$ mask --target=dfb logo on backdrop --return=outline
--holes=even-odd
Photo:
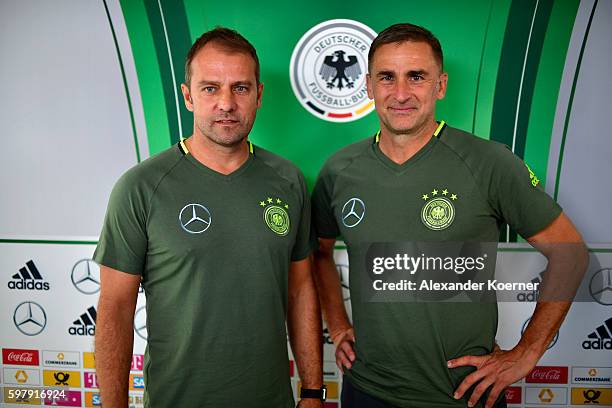
[[[44,280],[35,263],[31,260],[29,260],[24,267],[20,268],[18,273],[15,273],[7,285],[9,289],[16,290],[41,290],[48,291],[50,288],[50,284]]]
[[[292,88],[296,97],[305,109],[315,116],[331,122],[348,122],[356,120],[366,115],[374,109],[374,103],[368,98],[366,86],[367,58],[370,46],[377,33],[360,22],[344,19],[336,19],[323,22],[313,27],[304,34],[295,46],[290,63],[290,76]]]

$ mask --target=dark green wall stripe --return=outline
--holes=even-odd
[[[480,86],[481,77],[483,66],[485,53],[489,31],[489,27],[491,19],[493,8],[493,1],[490,2],[488,15],[486,25],[484,32],[483,43],[476,82],[476,86],[474,102],[474,107],[472,125],[472,133],[476,134],[476,120],[478,109],[479,90]]]
[[[540,61],[545,36],[550,18],[553,4],[553,0],[539,0],[530,41],[523,79],[522,89],[518,109],[518,119],[516,122],[516,135],[514,143],[514,153],[524,159],[525,148],[529,119],[537,75],[538,68]]]
[[[543,187],[549,178],[547,174],[550,147],[555,116],[568,48],[580,0],[566,0],[562,2],[554,2],[543,45],[538,70],[531,106],[530,118],[527,132],[524,159],[540,179]]]
[[[529,0],[514,0],[511,6],[502,51],[496,86],[491,129],[491,139],[515,147],[516,154],[523,158],[531,102],[538,66],[548,22],[552,8],[553,0],[540,0],[536,2]],[[516,141],[514,140],[515,124],[517,117],[517,109],[519,114],[516,132]],[[523,68],[526,51],[527,57],[524,75]]]
[[[191,135],[193,131],[193,118],[192,113],[187,110],[182,100],[182,94],[180,91],[180,84],[184,82],[184,64],[186,56],[191,46],[192,42],[188,26],[188,22],[183,1],[169,0],[161,0],[162,7],[172,59],[175,77],[177,85],[175,89],[179,101],[180,115],[183,136]]]
[[[569,123],[573,106],[573,101],[580,72],[581,65],[592,22],[598,2],[598,0],[595,0],[588,22],[581,46],[580,52],[574,76],[570,95],[564,123],[564,126],[557,167],[554,195],[554,199],[557,200],[559,191],[561,173],[563,161],[565,145]]]
[[[171,143],[177,143],[181,134],[179,127],[179,116],[177,110],[177,106],[185,112],[179,88],[183,74],[183,65],[176,66],[175,60],[180,58],[180,50],[175,52],[173,46],[175,42],[180,43],[182,38],[190,42],[183,1],[164,1],[159,4],[157,0],[145,0],[145,6],[151,29],[155,47],[160,74],[162,79],[164,96],[170,131]],[[172,30],[168,24],[168,19],[172,20]],[[160,9],[160,4],[164,14],[164,21]],[[175,67],[173,73],[170,60]],[[172,60],[168,51],[169,47],[172,55]],[[173,74],[177,82],[174,86]],[[182,9],[182,15],[179,11],[175,9]],[[182,25],[179,23],[182,17]],[[168,37],[168,43],[166,39],[166,33]],[[181,128],[183,123],[181,120]]]
[[[491,125],[491,139],[509,145],[519,157],[523,158],[524,154],[529,117],[538,67],[547,27],[553,4],[553,0],[540,0],[536,2],[529,0],[514,0],[511,5],[503,43],[497,79]],[[505,228],[500,235],[500,241],[516,242],[518,237],[515,231]]]
[[[132,105],[131,98],[127,82],[123,60],[120,51],[115,31],[110,14],[107,4],[106,0],[103,1],[105,9],[106,14],[113,39],[121,73],[129,112],[131,124],[137,162],[141,161],[140,151],[137,134]]]

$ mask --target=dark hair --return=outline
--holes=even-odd
[[[407,23],[400,23],[391,26],[379,33],[372,43],[368,55],[368,66],[371,67],[375,51],[382,45],[393,43],[400,43],[408,41],[417,42],[424,42],[430,45],[436,60],[439,65],[441,70],[443,70],[443,54],[441,45],[438,39],[428,30],[420,26]]]
[[[225,27],[217,27],[204,33],[194,42],[187,55],[185,62],[185,82],[189,87],[191,78],[191,63],[196,55],[203,47],[209,43],[213,43],[230,52],[244,53],[250,55],[253,59],[255,63],[255,73],[257,85],[260,83],[260,66],[258,57],[255,49],[249,41],[236,31]]]

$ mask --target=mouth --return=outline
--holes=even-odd
[[[401,106],[391,106],[387,109],[393,113],[400,114],[409,114],[417,111],[419,109],[416,107],[411,107],[405,106],[407,107]]]
[[[223,126],[233,126],[239,124],[239,122],[238,120],[230,119],[219,119],[214,122],[215,124]]]

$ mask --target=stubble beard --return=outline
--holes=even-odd
[[[198,121],[196,125],[201,135],[216,144],[221,146],[230,148],[239,145],[248,136],[251,127],[246,126],[241,122],[237,128],[233,129],[229,129],[216,125],[212,122],[208,124]]]

